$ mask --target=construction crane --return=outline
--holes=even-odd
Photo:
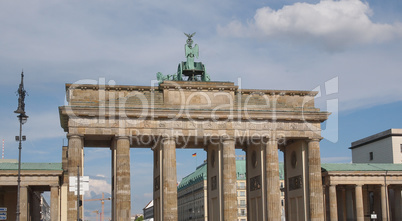
[[[99,210],[96,210],[91,212],[96,213],[96,221],[98,221]]]
[[[107,200],[111,200],[111,197],[107,198],[104,197],[104,193],[102,193],[102,198],[98,199],[88,199],[83,201],[101,201],[102,209],[101,216],[100,214],[101,221],[104,221],[104,201]]]

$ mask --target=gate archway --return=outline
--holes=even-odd
[[[255,90],[239,89],[233,82],[201,82],[165,81],[157,86],[120,86],[67,84],[66,89],[68,105],[60,107],[61,123],[69,138],[68,157],[68,175],[75,176],[78,164],[82,169],[83,155],[83,148],[92,146],[111,148],[112,158],[112,220],[128,220],[130,216],[130,147],[150,147],[154,152],[154,212],[156,220],[177,220],[176,148],[202,148],[207,151],[208,175],[208,213],[212,220],[235,220],[237,215],[235,148],[241,148],[246,151],[247,176],[248,216],[250,220],[279,220],[281,207],[278,160],[277,149],[284,151],[285,167],[286,211],[288,219],[296,215],[307,220],[323,220],[322,186],[319,143],[321,131],[320,123],[326,120],[329,114],[320,110],[313,105],[316,92],[301,91]],[[76,198],[73,193],[68,193],[68,220],[74,220],[76,213]]]

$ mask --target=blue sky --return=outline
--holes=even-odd
[[[387,129],[401,127],[402,93],[402,61],[402,0],[367,1],[352,0],[332,1],[294,1],[290,0],[210,1],[155,1],[133,0],[112,1],[108,0],[70,1],[51,0],[22,2],[2,0],[0,4],[0,72],[1,76],[0,87],[1,115],[0,139],[5,139],[5,158],[17,158],[17,144],[13,137],[18,134],[18,120],[13,112],[17,107],[17,98],[15,94],[20,80],[20,72],[24,68],[26,89],[29,95],[26,99],[26,109],[29,119],[23,130],[28,139],[23,145],[22,159],[26,162],[61,162],[61,145],[67,142],[58,117],[58,107],[65,104],[65,83],[72,83],[83,79],[112,81],[124,85],[149,85],[156,77],[156,73],[171,74],[175,72],[178,63],[184,59],[185,32],[198,32],[193,39],[200,48],[200,60],[204,63],[213,81],[232,81],[244,88],[257,89],[285,89],[306,90],[321,89],[321,95],[317,100],[317,105],[327,111],[328,100],[337,106],[328,106],[334,112],[328,125],[324,125],[326,137],[321,143],[322,162],[351,162],[350,142]],[[145,149],[131,149],[132,182],[132,213],[139,213],[152,197],[152,151]],[[93,192],[87,197],[99,197],[102,191],[108,191],[110,184],[110,154],[106,149],[88,148],[85,152],[85,174],[91,176]],[[191,154],[197,151],[199,164],[206,158],[202,150],[177,150],[178,180],[191,172],[197,164]],[[86,203],[86,214],[94,216],[93,210],[100,209],[100,203]],[[336,92],[330,94],[326,93],[329,81]]]

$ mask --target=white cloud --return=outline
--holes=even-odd
[[[102,180],[90,178],[89,183],[89,191],[85,193],[86,198],[91,196],[91,192],[93,192],[96,194],[109,193],[110,195],[111,188],[111,184],[108,183],[104,180]]]
[[[374,23],[370,18],[372,11],[367,3],[357,0],[342,0],[338,1],[328,0],[323,0],[316,4],[302,3],[296,3],[292,5],[288,5],[278,10],[274,10],[269,7],[264,7],[257,10],[253,20],[244,25],[239,21],[233,21],[224,27],[218,26],[218,33],[225,35],[232,35],[240,37],[287,38],[294,42],[311,42],[315,44],[319,44],[329,50],[340,50],[350,45],[382,42],[402,37],[402,27],[401,23],[387,24]]]

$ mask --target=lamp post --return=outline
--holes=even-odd
[[[18,176],[17,181],[18,185],[17,190],[17,202],[16,221],[20,221],[20,193],[21,173],[21,159],[22,141],[26,141],[26,137],[22,135],[22,125],[26,122],[28,117],[25,113],[25,104],[24,99],[25,101],[26,92],[24,88],[23,81],[23,80],[24,75],[22,71],[21,76],[21,82],[18,89],[18,96],[19,94],[18,103],[18,107],[16,111],[13,112],[19,114],[17,117],[19,119],[20,125],[19,136],[16,136],[16,141],[19,141],[19,145],[18,172]]]

